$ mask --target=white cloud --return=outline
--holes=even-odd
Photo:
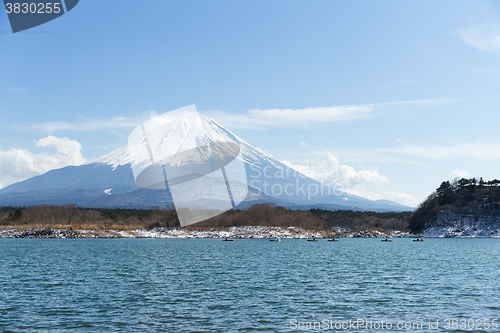
[[[388,191],[380,193],[373,192],[369,192],[362,190],[358,188],[351,188],[349,193],[363,197],[372,200],[379,200],[383,199],[388,200],[404,205],[412,207],[416,207],[422,201],[409,194],[402,192],[398,192]]]
[[[71,131],[79,131],[86,132],[100,130],[114,130],[120,128],[133,128],[137,127],[140,123],[135,121],[131,121],[121,118],[111,118],[113,119],[101,120],[93,119],[75,123],[58,121],[56,122],[47,122],[32,124],[31,127],[35,129],[40,129],[52,134],[58,131],[64,130]]]
[[[394,147],[369,149],[354,148],[329,150],[347,160],[355,160],[359,162],[372,163],[395,164],[397,163],[410,164],[422,167],[428,166],[429,160],[460,160],[493,161],[500,159],[500,144],[464,143],[460,143],[455,145],[441,146],[422,146],[403,144]],[[322,152],[326,154],[327,150]]]
[[[19,88],[20,87],[16,87],[14,88],[10,88],[9,91],[18,92],[22,91],[26,89],[25,87]]]
[[[301,145],[305,147],[307,147],[307,143],[304,141],[303,141],[299,143],[301,144]]]
[[[468,172],[460,170],[457,168],[451,172],[451,174],[453,177],[464,178],[469,178],[470,176]]]
[[[301,109],[281,109],[259,110],[255,109],[243,114],[239,114],[220,111],[213,111],[205,112],[205,114],[229,128],[242,128],[255,130],[280,127],[290,128],[291,127],[303,126],[309,123],[338,121],[368,117],[371,110],[368,106],[360,105],[362,106],[351,106],[325,107]]]
[[[265,110],[255,109],[248,111],[248,117],[258,119],[263,122],[268,124],[272,124],[276,123],[277,126],[290,125],[294,125],[303,122],[328,122],[355,119],[358,118],[367,117],[372,108],[370,105],[348,105],[344,106],[322,107],[299,109],[271,109]]]
[[[93,131],[106,130],[115,131],[119,129],[127,129],[134,128],[151,118],[157,116],[157,113],[153,111],[148,111],[137,117],[118,117],[98,119],[87,119],[76,122],[66,122],[60,121],[52,122],[34,123],[30,125],[31,128],[44,131],[50,134],[54,134],[55,132],[63,130],[72,131],[89,132]]]
[[[230,128],[262,129],[276,127],[283,127],[287,128],[294,127],[301,127],[307,124],[342,121],[369,117],[373,116],[373,111],[379,108],[400,105],[419,105],[442,104],[452,101],[451,99],[441,98],[410,101],[403,101],[384,103],[377,103],[358,105],[349,105],[325,107],[319,107],[299,109],[265,109],[267,110],[255,109],[251,110],[243,114],[230,113],[222,111],[209,111],[204,113],[212,118]]]
[[[377,149],[376,151],[380,153],[391,153],[411,155],[427,158],[436,159],[464,159],[487,160],[491,160],[500,159],[500,144],[472,144],[466,143],[464,144],[460,144],[453,146],[423,146],[407,145],[397,148]]]
[[[82,145],[76,140],[72,140],[66,137],[60,138],[52,136],[50,136],[43,138],[39,139],[36,143],[37,146],[44,147],[57,147],[58,154],[52,155],[55,159],[53,165],[60,167],[68,165],[78,165],[83,163],[87,160],[81,154]]]
[[[321,107],[298,109],[270,109],[264,110],[258,109],[254,109],[242,114],[231,113],[222,111],[209,111],[199,114],[211,117],[218,122],[229,128],[264,129],[269,128],[286,128],[301,127],[308,124],[341,121],[370,117],[373,116],[373,111],[379,108],[401,105],[418,105],[441,104],[453,101],[450,99],[440,98],[422,100],[390,102],[386,103],[376,103],[360,105],[349,105],[326,107]],[[132,129],[151,118],[157,116],[157,113],[153,111],[143,112],[139,117],[120,117],[97,119],[86,119],[75,122],[56,121],[52,122],[34,123],[30,125],[30,129],[43,130],[49,134],[53,134],[61,130],[87,132],[105,130],[109,130],[114,132],[120,129]]]
[[[288,161],[284,160],[281,162],[315,180],[328,184],[340,185],[346,190],[357,185],[380,185],[390,183],[390,180],[385,176],[379,174],[376,168],[361,169],[358,171],[351,166],[345,165],[340,165],[338,158],[332,154],[327,153],[327,159],[322,159],[318,161],[308,161],[307,165],[295,165]]]
[[[341,165],[337,157],[327,152],[327,160],[323,159],[318,162],[313,162],[309,161],[306,165],[297,165],[285,160],[281,162],[286,165],[304,174],[309,177],[325,184],[340,185],[342,191],[372,200],[386,199],[395,202],[412,207],[416,207],[420,202],[420,200],[409,194],[402,192],[398,192],[388,191],[379,193],[366,191],[365,186],[372,185],[381,185],[390,183],[389,178],[379,173],[377,169],[373,167],[366,169],[357,170],[353,167],[348,165]]]
[[[398,139],[394,142],[405,145],[406,143],[402,141],[399,139]]]
[[[465,43],[470,45],[477,49],[485,51],[496,52],[500,51],[500,25],[497,21],[492,23],[480,26],[475,26],[462,29],[457,32],[458,35]]]
[[[35,154],[26,149],[18,149],[14,148],[7,151],[0,151],[0,189],[16,182],[21,181],[46,172],[52,169],[61,168],[70,165],[79,165],[87,161],[81,154],[82,145],[76,140],[72,140],[66,137],[60,138],[52,136],[39,139],[35,144],[40,147],[55,147],[58,152],[53,154],[43,153]]]

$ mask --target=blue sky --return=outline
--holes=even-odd
[[[71,12],[53,21],[23,32],[12,34],[5,11],[0,15],[0,188],[51,169],[91,160],[126,143],[128,134],[138,123],[152,115],[195,103],[200,113],[209,115],[254,146],[320,180],[343,183],[351,192],[373,199],[384,198],[415,206],[444,180],[460,176],[499,178],[500,140],[498,108],[500,101],[500,3],[492,1],[179,1],[153,0],[143,2],[82,0]]]

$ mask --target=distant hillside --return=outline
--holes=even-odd
[[[427,198],[409,218],[409,227],[414,232],[426,231],[432,235],[438,236],[444,232],[449,236],[498,236],[500,227],[500,181],[496,179],[489,181],[484,181],[481,177],[479,180],[474,178],[470,179],[463,178],[452,182],[445,181]]]
[[[221,209],[228,206],[227,193],[223,190],[220,197],[214,196],[214,190],[221,184],[215,177],[201,177],[185,186],[182,191],[177,191],[175,201],[170,190],[140,188],[136,183],[133,172],[134,165],[150,162],[139,160],[153,153],[157,161],[162,160],[164,156],[173,156],[184,151],[195,142],[234,142],[239,146],[241,154],[235,159],[243,163],[237,169],[234,165],[230,168],[231,190],[233,197],[238,194],[237,208],[245,209],[254,204],[270,202],[288,208],[306,210],[313,208],[385,211],[405,211],[414,209],[385,199],[374,201],[344,192],[340,192],[291,168],[254,147],[210,118],[190,115],[158,127],[148,141],[154,149],[141,145],[125,145],[87,164],[56,169],[0,189],[0,206],[34,206],[46,204],[59,205],[75,204],[82,207],[123,208],[134,209],[171,208],[175,205],[189,208]]]

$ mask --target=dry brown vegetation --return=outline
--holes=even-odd
[[[79,208],[74,205],[58,206],[42,205],[20,209],[9,207],[0,208],[0,227],[22,229],[38,229],[45,228],[79,230],[111,230],[124,231],[138,229],[167,228],[180,228],[176,212],[172,210],[146,209],[107,209],[101,208],[95,209]],[[234,226],[249,226],[296,227],[308,230],[332,232],[332,227],[341,227],[351,230],[364,230],[375,229],[380,231],[389,230],[406,230],[408,226],[408,217],[410,213],[386,213],[347,211],[333,211],[314,209],[307,211],[292,210],[267,204],[257,204],[246,210],[231,210],[207,220],[187,227],[190,229],[203,230],[216,228],[221,229]]]
[[[323,231],[331,231],[331,225],[327,222],[314,215],[309,211],[297,211],[288,209],[281,207],[264,204],[257,204],[246,210],[228,211],[220,215],[194,225],[190,226],[191,229],[224,228],[235,226],[279,226],[284,228],[291,227],[296,227],[308,230]]]
[[[409,224],[408,219],[412,212],[403,212],[399,213],[389,212],[382,213],[374,212],[368,212],[344,210],[332,211],[317,209],[311,209],[312,213],[333,226],[344,228],[350,230],[376,230],[382,232],[389,230],[394,230],[407,231]]]
[[[123,231],[137,229],[150,229],[156,227],[173,227],[179,225],[174,211],[168,210],[152,210],[86,209],[78,208],[74,205],[58,206],[46,205],[42,205],[6,212],[0,218],[0,223],[5,228],[9,227],[30,229],[50,228],[76,230],[114,230]]]

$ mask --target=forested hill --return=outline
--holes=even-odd
[[[500,216],[500,181],[496,179],[489,181],[484,181],[482,178],[478,179],[467,179],[463,178],[454,180],[453,182],[445,181],[431,194],[428,197],[409,218],[410,229],[415,232],[419,232],[437,226],[437,224],[462,223],[464,220],[482,222],[488,220],[490,224],[495,223]],[[443,218],[444,215],[451,218]]]

